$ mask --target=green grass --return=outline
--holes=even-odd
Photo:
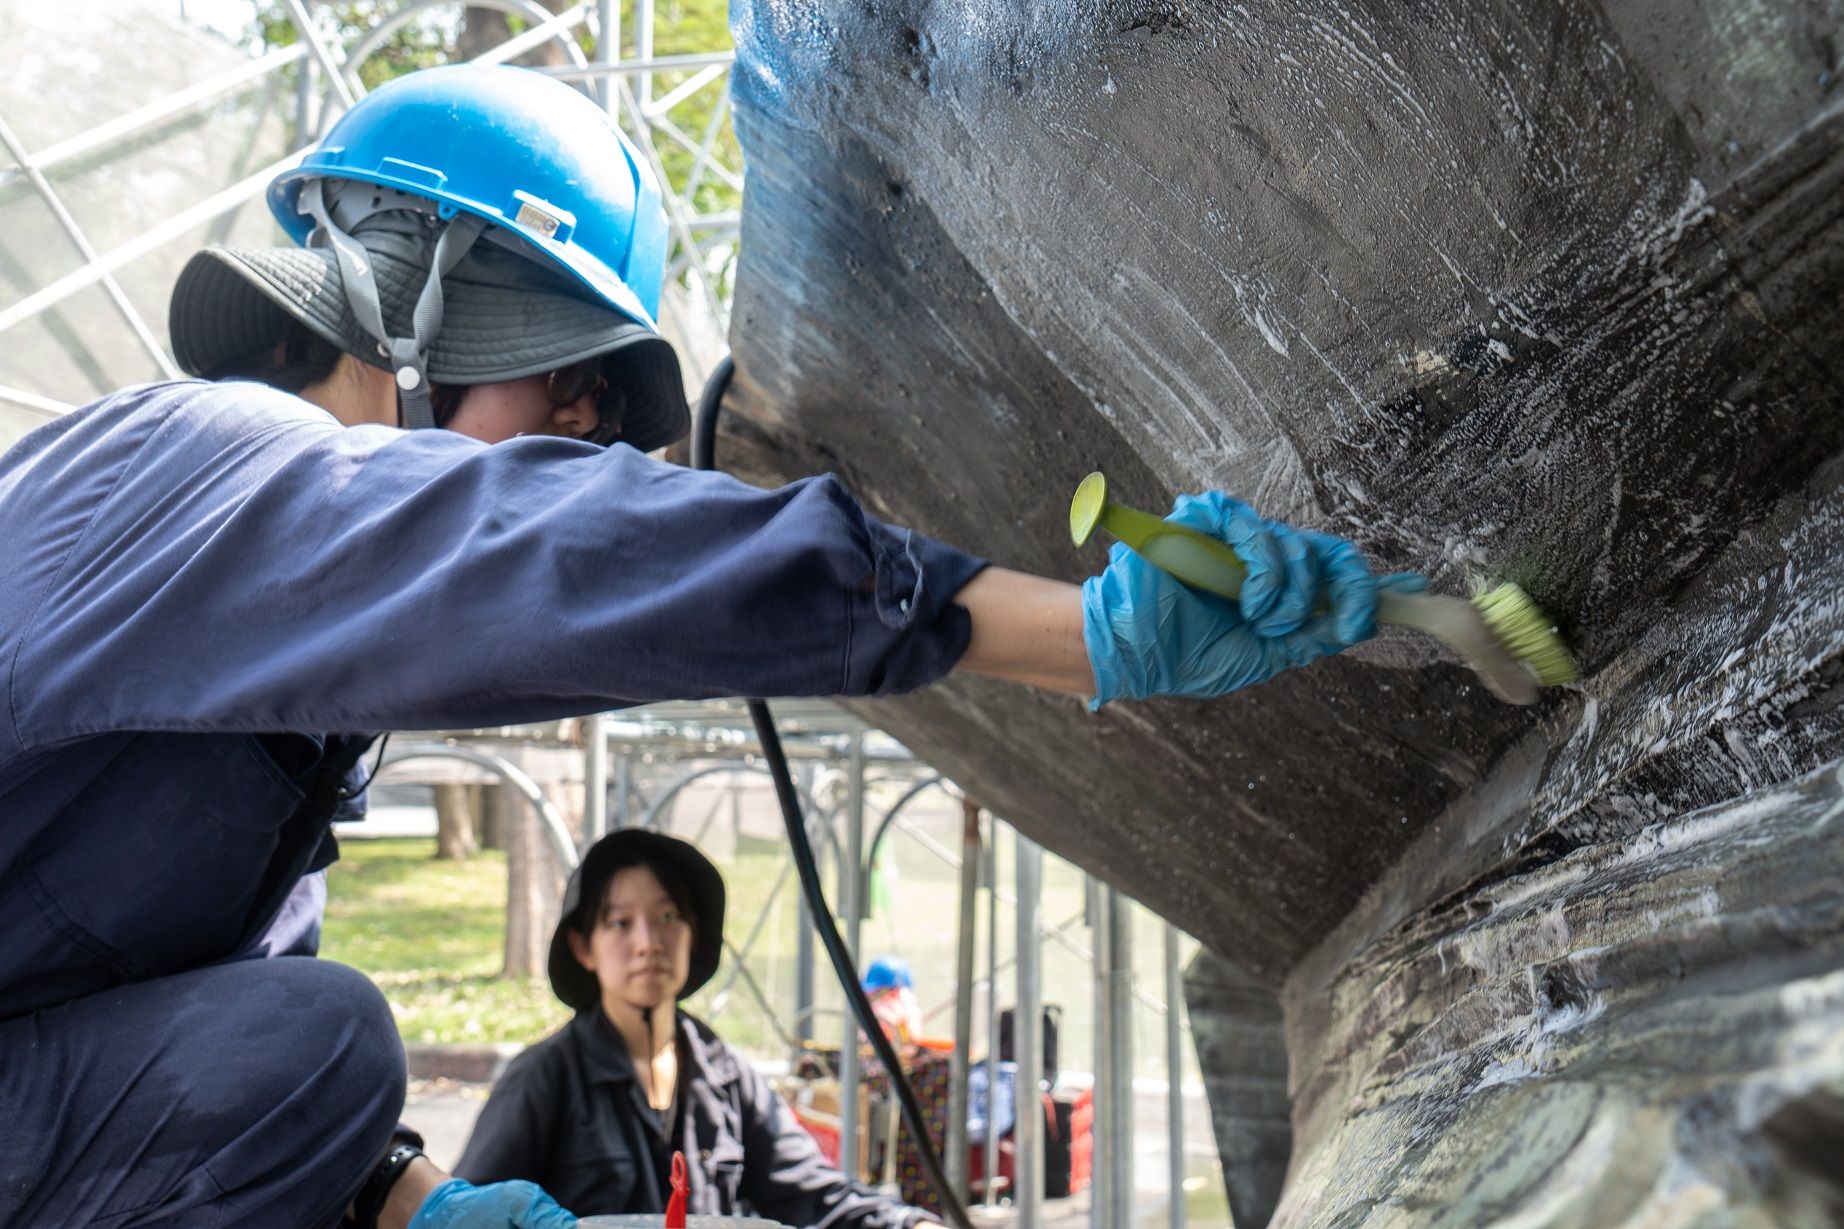
[[[501,979],[507,875],[504,853],[486,852],[463,863],[434,860],[434,839],[347,840],[328,875],[329,899],[321,955],[366,971],[385,994],[406,1042],[444,1043],[531,1042],[560,1026],[570,1015],[542,980],[530,983]]]

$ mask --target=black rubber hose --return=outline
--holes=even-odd
[[[707,380],[694,412],[690,445],[691,467],[697,470],[715,470],[714,452],[716,427],[720,415],[722,399],[734,375],[734,363],[732,355],[726,354]]]
[[[925,1177],[936,1191],[946,1220],[957,1229],[972,1229],[971,1221],[946,1176],[920,1106],[891,1043],[874,1014],[825,897],[817,862],[801,813],[800,803],[769,707],[764,700],[746,701],[782,812],[792,856],[813,921],[852,1012],[888,1074],[902,1116],[916,1144]],[[733,359],[727,355],[713,372],[700,398],[692,428],[691,453],[693,469],[714,470],[715,432],[723,395],[734,373]]]

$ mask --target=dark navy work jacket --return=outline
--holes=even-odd
[[[35,430],[0,458],[0,1018],[239,954],[261,936],[301,875],[333,858],[327,819],[372,732],[520,723],[675,697],[889,694],[916,687],[947,673],[967,645],[969,617],[949,599],[982,565],[978,559],[871,518],[831,476],[768,490],[654,461],[630,449],[535,437],[489,446],[449,431],[342,426],[312,404],[257,384],[184,381],[129,388]]]
[[[808,1229],[902,1229],[926,1214],[876,1194],[825,1163],[815,1143],[762,1076],[697,1018],[678,1013],[679,1083],[676,1112],[663,1131],[656,1125],[624,1043],[598,1007],[577,1014],[569,1024],[516,1057],[495,1085],[454,1173],[477,1184],[514,1179],[532,1180],[580,1216],[659,1212],[665,1209],[667,1169],[673,1150],[687,1157],[689,1214],[715,1216],[758,1215]]]

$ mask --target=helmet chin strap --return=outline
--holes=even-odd
[[[445,225],[434,249],[430,269],[414,309],[411,337],[391,337],[386,328],[370,257],[363,244],[335,222],[324,192],[325,179],[312,179],[303,186],[300,207],[315,219],[316,227],[308,246],[330,245],[340,267],[347,300],[359,325],[377,342],[379,354],[390,362],[398,392],[399,425],[410,430],[436,427],[425,366],[428,347],[440,332],[444,308],[442,279],[475,243],[487,226],[486,220],[470,213],[459,213]]]

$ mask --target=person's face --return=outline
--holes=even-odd
[[[492,445],[522,435],[547,435],[579,439],[594,431],[599,422],[595,391],[588,391],[563,405],[555,404],[555,383],[547,373],[497,383],[467,386],[445,427]]]
[[[652,871],[642,865],[620,869],[608,882],[596,922],[587,938],[573,930],[568,935],[574,957],[598,979],[603,999],[648,1010],[675,1002],[688,977],[693,926],[674,903]]]

